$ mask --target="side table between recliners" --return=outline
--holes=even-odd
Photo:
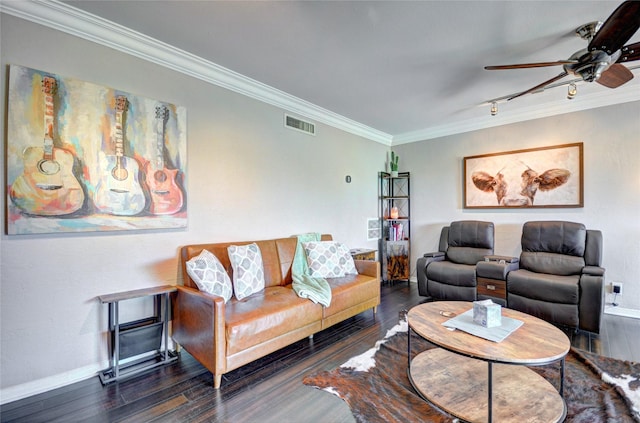
[[[516,257],[493,255],[487,255],[485,260],[477,263],[476,268],[477,290],[477,296],[478,300],[484,300],[489,299],[505,307],[507,306],[507,295],[506,284],[507,274],[511,271],[519,268],[519,259]]]

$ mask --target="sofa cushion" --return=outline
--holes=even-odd
[[[295,248],[296,242],[296,238],[283,238],[285,239],[235,242],[225,242],[219,243],[197,244],[184,246],[181,250],[181,258],[184,264],[191,258],[199,254],[203,249],[207,249],[217,257],[233,281],[233,268],[230,261],[228,253],[228,247],[232,245],[245,245],[253,243],[257,244],[260,250],[263,262],[265,287],[272,286],[283,286],[292,283],[283,281],[283,278],[286,273],[286,269],[290,268],[290,263],[280,263],[281,251],[280,244],[290,244]],[[185,278],[185,286],[196,288],[195,283],[188,278]]]
[[[545,252],[583,257],[585,253],[585,248],[587,232],[585,226],[580,223],[557,221],[538,221],[536,222],[527,222],[523,225],[521,242],[522,246],[522,251],[531,252]]]
[[[260,291],[265,288],[264,271],[262,258],[260,249],[256,243],[244,245],[230,245],[228,248],[228,254],[233,270],[233,287],[235,296],[238,300],[242,300],[252,294]]]
[[[483,260],[484,256],[494,254],[492,249],[477,248],[467,247],[454,247],[450,246],[447,250],[446,255],[448,260],[452,262],[467,265],[474,265]]]
[[[447,261],[437,261],[429,264],[426,269],[426,275],[428,280],[442,281],[446,280],[448,285],[468,287],[474,287],[477,285],[476,280],[476,274],[475,265],[460,264]]]
[[[579,299],[580,290],[579,283],[580,275],[565,276],[537,273],[522,269],[510,272],[507,277],[507,291],[509,296],[513,294],[527,298],[540,301],[559,304],[573,304],[577,306]],[[511,300],[508,296],[509,305]]]
[[[582,271],[585,265],[584,258],[570,255],[559,254],[543,252],[532,252],[522,251],[520,259],[520,268],[529,270],[534,272],[559,275],[563,276],[572,275],[579,275]]]
[[[473,265],[482,260],[484,256],[493,254],[494,242],[494,226],[492,222],[474,221],[457,221],[451,223],[448,229],[448,237],[447,241],[448,247],[446,252],[448,260],[452,261],[456,263]]]
[[[218,259],[209,251],[205,249],[199,255],[192,258],[186,263],[187,272],[191,278],[196,284],[201,291],[214,295],[222,297],[226,303],[231,297],[233,293],[232,284],[228,274]]]
[[[520,311],[547,321],[576,328],[579,324],[579,310],[577,304],[565,304],[553,302],[542,301],[524,297],[510,293],[508,301],[510,308]]]
[[[323,308],[323,317],[327,317],[343,311],[376,297],[380,283],[377,278],[365,275],[353,274],[338,278],[331,278],[327,280],[331,288],[332,296],[330,307]]]
[[[302,244],[306,254],[309,272],[309,275],[313,277],[325,278],[342,277],[345,275],[346,267],[346,259],[339,249],[338,244],[332,241],[311,241],[309,242],[303,242]],[[353,259],[350,263],[353,264]]]
[[[476,221],[455,221],[450,224],[448,232],[448,245],[453,246],[474,247],[481,248],[492,249],[494,245],[494,226],[492,222]]]
[[[470,286],[457,286],[439,282],[434,280],[429,280],[426,291],[427,295],[439,300],[454,301],[476,301],[478,298],[476,286],[468,287]]]
[[[322,307],[306,299],[298,297],[291,286],[267,287],[262,291],[240,301],[233,299],[226,305],[225,313],[227,345],[227,355],[234,354],[286,334],[294,330],[320,321],[322,317]]]

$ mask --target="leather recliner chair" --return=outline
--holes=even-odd
[[[557,221],[526,222],[523,226],[521,243],[522,247],[518,269],[507,273],[507,307],[530,314],[550,322],[599,334],[603,304],[604,268],[600,267],[602,258],[602,235],[600,231],[587,229],[580,223]]]
[[[439,251],[426,254],[417,260],[416,270],[418,281],[419,295],[442,300],[452,300],[475,301],[477,296],[476,263],[484,260],[484,256],[494,254],[494,226],[492,222],[474,221],[456,221],[442,228],[439,244]]]

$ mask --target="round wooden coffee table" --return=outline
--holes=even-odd
[[[449,414],[470,422],[515,421],[530,421],[534,415],[537,422],[558,422],[566,418],[566,405],[562,396],[564,379],[564,359],[570,348],[570,341],[562,331],[545,321],[511,309],[503,308],[501,315],[522,321],[522,325],[501,342],[493,342],[467,333],[457,329],[452,331],[442,324],[453,316],[461,314],[473,308],[472,302],[438,301],[419,305],[411,309],[407,316],[409,327],[409,376],[414,387],[426,400]],[[557,391],[552,384],[526,366],[545,365],[560,361],[560,387]],[[410,352],[411,330],[439,347],[422,352],[412,359]]]

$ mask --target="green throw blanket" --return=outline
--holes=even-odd
[[[320,241],[322,237],[317,233],[306,234],[298,235],[296,250],[292,266],[292,276],[293,282],[292,286],[297,295],[302,298],[307,298],[315,303],[319,303],[326,307],[330,306],[331,298],[331,290],[328,282],[324,279],[309,276],[309,272],[306,254],[302,245],[303,242]]]

